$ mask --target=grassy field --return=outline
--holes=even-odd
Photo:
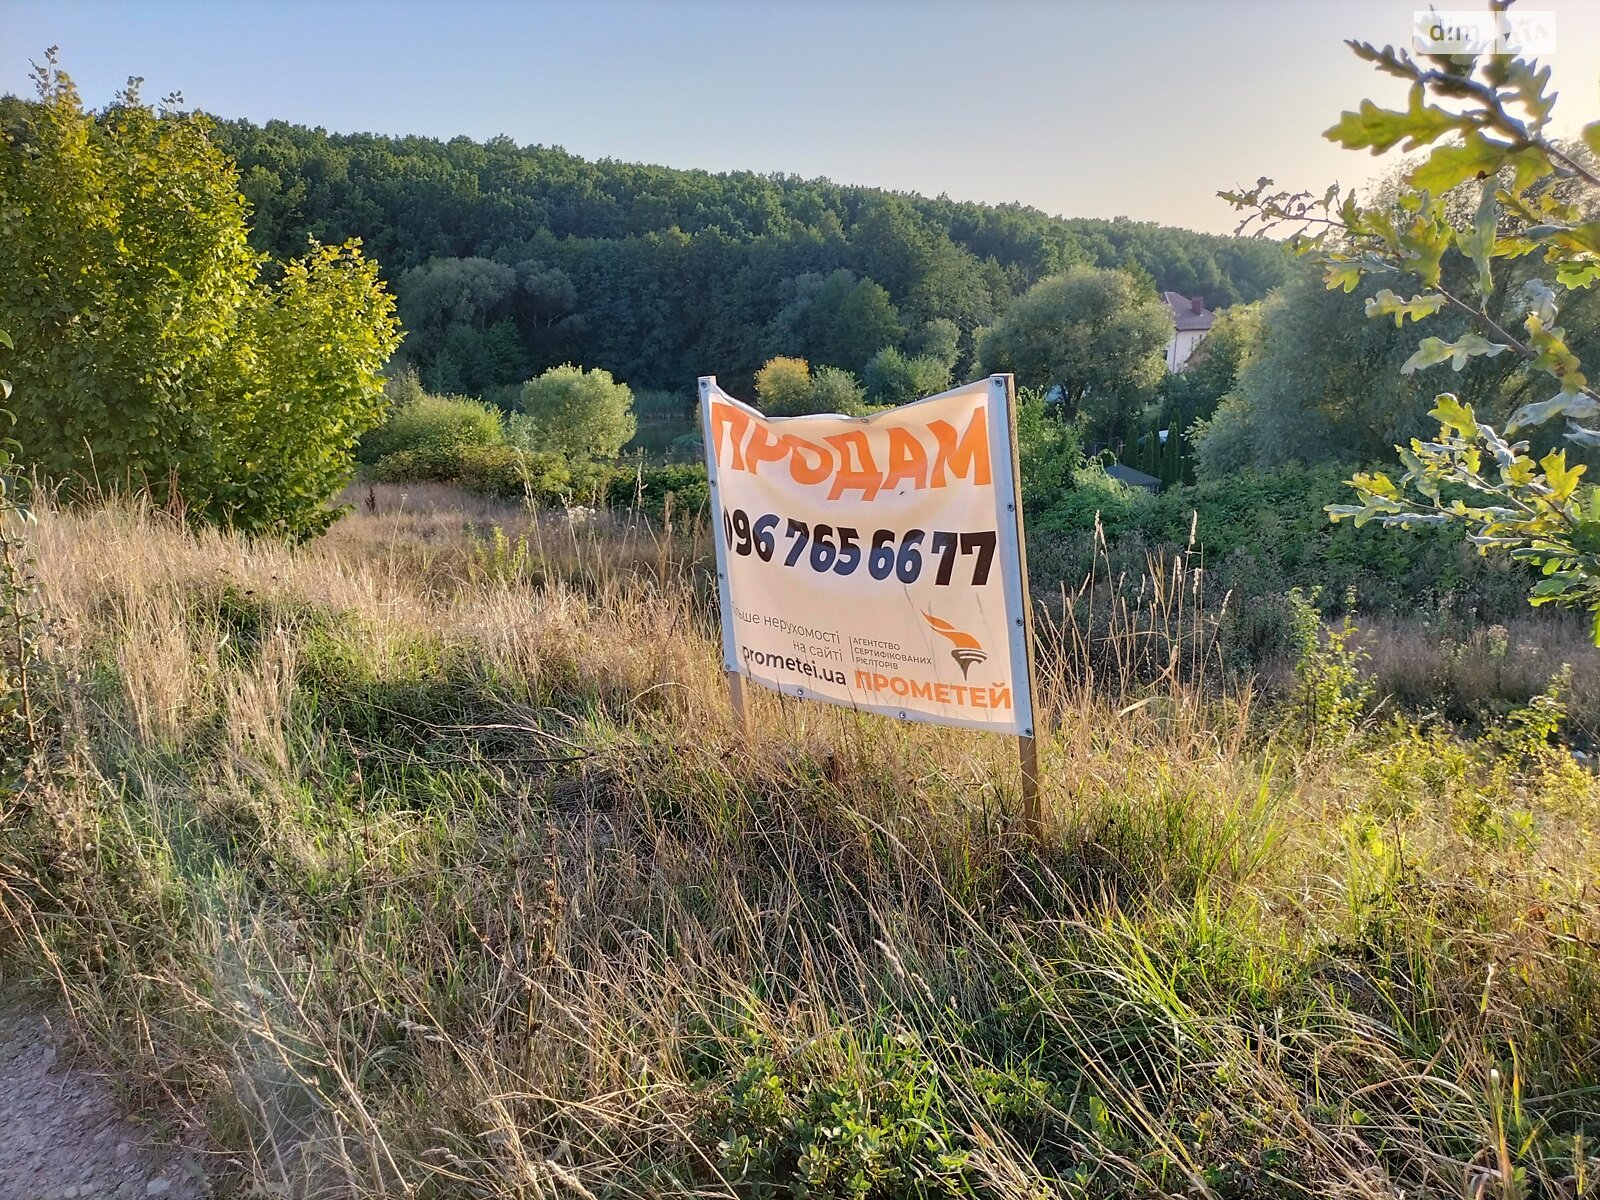
[[[1095,650],[1166,665],[1089,676],[1074,627],[1044,637],[1046,837],[1035,843],[1019,829],[1012,744],[756,695],[754,737],[740,738],[725,701],[701,538],[478,504],[415,487],[380,490],[322,539],[298,550],[184,530],[137,509],[43,513],[32,537],[51,649],[33,684],[45,719],[46,755],[0,815],[0,920],[8,968],[54,979],[93,1052],[129,1082],[131,1099],[189,1130],[243,1195],[322,1197],[1468,1196],[1592,1196],[1600,1185],[1600,786],[1561,746],[1564,700],[1547,693],[1473,739],[1358,699],[1333,647],[1301,666],[1298,699],[1269,703],[1227,672],[1175,569],[1104,616]]]

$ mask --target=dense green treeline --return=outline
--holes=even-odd
[[[558,148],[520,147],[504,137],[486,142],[338,134],[282,123],[220,122],[214,139],[239,165],[242,190],[253,207],[255,246],[281,258],[302,252],[309,236],[328,243],[359,236],[395,286],[409,337],[403,353],[432,389],[486,394],[565,361],[605,367],[636,387],[677,387],[707,369],[743,385],[767,358],[784,353],[857,372],[883,346],[913,344],[931,320],[949,319],[960,329],[961,367],[970,367],[974,331],[994,320],[1015,296],[1042,277],[1077,263],[1126,268],[1160,288],[1203,297],[1212,308],[1260,298],[1287,276],[1284,255],[1276,243],[1243,240],[1124,220],[1060,219],[1018,205],[992,206],[745,172],[719,174],[579,158]]]

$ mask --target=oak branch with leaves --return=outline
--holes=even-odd
[[[1219,194],[1245,213],[1240,232],[1285,231],[1293,250],[1322,264],[1327,287],[1352,291],[1366,279],[1393,281],[1366,301],[1367,316],[1419,322],[1446,308],[1464,315],[1476,329],[1452,342],[1426,337],[1401,370],[1407,374],[1449,361],[1458,372],[1471,358],[1511,353],[1553,382],[1551,397],[1522,406],[1500,433],[1453,393],[1439,394],[1431,414],[1441,422],[1438,438],[1398,448],[1403,474],[1359,473],[1350,480],[1359,502],[1327,507],[1331,519],[1404,527],[1459,523],[1482,553],[1504,552],[1543,571],[1530,600],[1589,610],[1595,643],[1600,646],[1600,492],[1582,483],[1583,465],[1569,467],[1562,449],[1535,459],[1516,433],[1561,418],[1566,439],[1583,447],[1600,447],[1600,392],[1589,382],[1558,321],[1563,296],[1600,281],[1600,182],[1591,155],[1600,156],[1600,120],[1582,129],[1584,149],[1559,144],[1547,134],[1555,101],[1550,68],[1514,55],[1422,55],[1350,41],[1356,55],[1410,84],[1408,104],[1397,111],[1364,101],[1324,134],[1347,149],[1430,151],[1407,175],[1394,205],[1364,205],[1337,183],[1322,194],[1283,191],[1263,177],[1253,189]],[[1520,334],[1490,311],[1499,261],[1541,255],[1543,267],[1511,297],[1522,320]],[[1446,194],[1476,179],[1481,187],[1471,219],[1453,218]],[[1464,286],[1445,282],[1444,259],[1452,247],[1473,264]],[[1507,3],[1493,8],[1502,23]]]

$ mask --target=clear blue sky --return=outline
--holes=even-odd
[[[224,116],[278,118],[344,131],[487,137],[562,146],[580,155],[710,169],[776,171],[989,202],[1021,201],[1053,213],[1157,220],[1198,229],[1231,229],[1234,217],[1214,192],[1262,176],[1318,188],[1335,178],[1356,183],[1386,166],[1322,143],[1319,133],[1364,96],[1401,102],[1403,87],[1355,61],[1340,38],[1399,43],[1409,37],[1413,0],[1362,0],[1307,4],[1242,0],[1127,0],[1093,3],[1004,0],[984,4],[926,0],[599,0],[480,2],[163,0],[0,0],[0,91],[27,92],[29,63],[54,43],[89,104],[102,106],[129,75],[142,75],[149,99],[181,90],[187,104]],[[1600,114],[1600,0],[1532,0],[1557,14],[1556,75],[1568,128]]]

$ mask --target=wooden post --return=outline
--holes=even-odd
[[[1023,735],[1018,738],[1022,798],[1023,804],[1022,815],[1024,825],[1030,835],[1036,838],[1041,836],[1043,831],[1043,818],[1039,792],[1039,780],[1037,746],[1036,739],[1032,736]]]
[[[725,672],[728,684],[731,705],[737,721],[741,735],[748,737],[750,730],[750,724],[745,695],[744,679],[741,673],[735,670],[729,670]]]

